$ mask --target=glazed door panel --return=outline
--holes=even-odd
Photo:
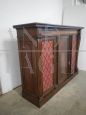
[[[69,45],[70,41],[70,36],[66,35],[67,36],[62,35],[64,36],[60,36],[60,39],[58,39],[58,84],[61,84],[62,83],[69,77],[70,73],[70,68],[71,66],[70,63],[71,65],[70,61],[71,57],[70,59],[70,43]]]
[[[77,72],[77,51],[78,53],[77,48],[77,44],[78,40],[77,39],[77,35],[73,35],[72,38],[72,45],[71,58],[71,74],[75,74],[73,73]]]

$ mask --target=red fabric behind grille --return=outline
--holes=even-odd
[[[47,90],[53,86],[53,41],[43,41],[42,44],[42,53],[41,57],[42,61],[41,59],[42,63],[42,67],[43,65],[42,70],[42,72],[43,76],[42,74],[43,84],[43,92]]]

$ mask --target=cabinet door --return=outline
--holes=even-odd
[[[71,57],[71,74],[75,74],[73,73],[77,72],[77,57],[78,53],[77,44],[78,42],[77,35],[73,35],[72,38],[72,44]]]
[[[39,71],[40,69],[39,74],[40,72],[39,77],[41,77],[42,89],[42,93],[45,94],[51,91],[54,87],[54,51],[53,53],[54,45],[54,40],[42,40],[41,43],[41,49],[40,47],[41,51],[39,59]]]
[[[61,38],[58,39],[58,84],[61,84],[62,83],[69,77],[70,73],[71,65],[70,61],[71,57],[70,58],[71,53],[70,55],[70,50],[71,44],[69,43],[71,43],[70,39],[71,41],[71,36],[67,35],[63,35],[59,37]]]

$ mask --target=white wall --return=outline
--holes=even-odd
[[[20,73],[19,66],[19,61],[18,57],[17,44],[16,31],[13,29],[12,28],[13,25],[18,24],[34,22],[52,23],[55,24],[61,24],[62,14],[62,0],[0,0],[0,76],[1,80],[2,92],[5,93],[20,85],[21,83]],[[11,28],[13,33],[13,37],[8,33],[9,28]]]
[[[63,0],[63,6],[64,8],[70,6],[72,6],[74,2],[74,0]]]
[[[86,72],[86,5],[72,6],[72,4],[69,5],[70,6],[66,5],[68,6],[64,5],[66,6],[64,10],[64,14],[63,23],[65,25],[69,25],[80,26],[85,27],[82,31],[81,39],[80,48],[78,60],[78,68],[81,70],[85,70]],[[66,4],[66,1],[68,5],[68,2],[69,1],[65,0],[64,4]]]

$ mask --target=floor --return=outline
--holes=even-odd
[[[35,106],[23,98],[22,99],[21,92],[21,87],[16,89],[17,90],[14,90],[0,97],[0,115],[86,115],[86,72],[82,71],[80,71],[78,75],[63,88],[41,108],[40,109]]]

